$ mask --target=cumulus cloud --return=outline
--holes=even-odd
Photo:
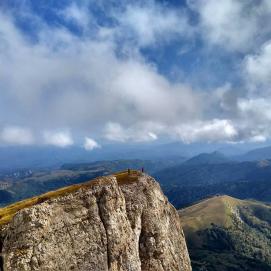
[[[73,145],[74,142],[73,141],[71,134],[68,132],[57,132],[45,131],[43,135],[44,139],[44,143],[49,145],[53,145],[59,147],[67,147]]]
[[[193,30],[192,26],[188,22],[188,18],[184,10],[178,9],[170,9],[165,6],[161,6],[156,3],[151,1],[144,5],[129,5],[126,7],[124,12],[114,14],[116,18],[120,23],[120,34],[126,33],[127,38],[131,38],[137,43],[141,46],[156,45],[156,42],[166,42],[173,39],[174,40],[182,36],[189,36],[193,34]]]
[[[63,10],[59,12],[61,16],[63,16],[65,20],[66,20],[73,23],[82,28],[84,29],[82,30],[87,30],[87,28],[91,22],[92,20],[91,15],[86,4],[84,2],[79,6],[77,2],[70,2],[72,3]]]
[[[100,148],[101,147],[94,139],[87,137],[85,137],[85,139],[84,146],[85,150],[90,151],[96,148]]]
[[[3,142],[12,145],[29,145],[34,143],[34,137],[32,133],[29,129],[21,127],[13,126],[8,126],[3,129],[1,133],[1,138]]]
[[[122,127],[119,123],[108,122],[106,126],[105,131],[105,137],[110,140],[115,141],[123,142],[132,141],[138,142],[149,141],[153,141],[157,139],[158,139],[157,133],[153,132],[155,130],[162,132],[164,128],[159,125],[151,123],[142,123],[139,125],[135,126],[131,126],[127,128]]]
[[[119,123],[108,123],[106,127],[105,137],[110,140],[122,142],[133,141],[137,142],[158,140],[160,134],[161,135],[178,139],[187,144],[192,143],[199,141],[206,142],[232,142],[238,140],[239,136],[239,131],[231,120],[223,119],[212,119],[214,120],[196,121],[192,121],[188,123],[180,123],[173,126],[169,125],[161,125],[153,123],[142,123],[138,125],[131,126],[127,128],[122,127]]]
[[[129,123],[137,123],[150,121],[159,123],[180,121],[189,118],[194,118],[199,114],[201,107],[200,95],[187,86],[171,82],[157,71],[156,67],[144,61],[141,56],[132,54],[123,58],[118,56],[113,41],[96,38],[87,39],[80,39],[64,28],[49,29],[45,25],[40,29],[38,42],[34,43],[29,42],[15,26],[13,21],[9,18],[3,16],[5,23],[0,25],[1,38],[6,50],[1,50],[0,82],[3,96],[10,100],[13,106],[27,125],[50,130],[60,129],[68,127],[89,132],[89,123],[98,128],[109,121],[117,122],[124,126],[129,126]],[[32,63],[27,67],[25,63]],[[102,132],[102,128],[96,132]]]
[[[66,8],[63,12],[64,16],[69,20],[73,20],[80,24],[84,24],[83,25],[87,24],[89,18],[87,13],[85,9],[84,8],[80,8],[76,3],[72,2],[71,5]]]
[[[159,140],[162,136],[177,138],[188,143],[198,141],[239,141],[243,140],[260,141],[270,137],[271,132],[267,125],[270,120],[270,93],[267,88],[270,84],[271,62],[271,45],[265,38],[270,31],[270,1],[262,0],[257,5],[252,1],[216,0],[190,1],[186,9],[162,5],[155,1],[135,3],[125,1],[120,7],[107,10],[106,2],[103,3],[103,13],[106,17],[102,25],[90,8],[89,1],[72,2],[61,11],[56,10],[56,16],[62,16],[59,24],[52,26],[37,15],[27,14],[29,21],[37,23],[33,34],[21,29],[16,22],[14,14],[0,12],[0,87],[1,91],[0,108],[0,124],[16,123],[33,131],[45,131],[41,138],[35,137],[36,143],[65,147],[74,144],[72,136],[92,134],[94,138],[125,142],[135,141],[137,142]],[[221,87],[217,86],[205,89],[187,77],[173,78],[164,66],[159,66],[155,61],[161,52],[163,58],[171,58],[171,49],[180,49],[184,43],[196,43],[201,40],[203,48],[186,58],[187,51],[167,65],[177,65],[189,66],[187,72],[191,73],[203,63],[201,57],[217,56],[215,50],[204,52],[209,45],[222,47],[227,57],[237,56],[236,52],[241,53],[230,70],[223,70],[223,74],[229,73],[234,74],[233,82],[223,81]],[[85,148],[90,150],[100,145],[87,136],[84,143]],[[209,83],[210,74],[203,67],[201,72]],[[258,96],[247,91],[250,87],[257,90]],[[78,26],[84,31],[75,31],[69,24]],[[211,69],[215,77],[219,62]],[[8,132],[6,136],[0,138],[8,144]],[[34,138],[26,140],[20,142],[33,142]],[[23,138],[18,132],[14,138]],[[200,16],[198,22],[195,13]],[[171,48],[172,43],[178,48]],[[235,82],[240,82],[238,88]],[[244,77],[239,78],[237,73]]]
[[[248,82],[249,86],[255,90],[258,86],[262,92],[264,87],[265,89],[263,90],[267,90],[270,94],[271,72],[271,40],[269,40],[269,41],[263,44],[261,48],[257,53],[253,54],[249,54],[245,59],[243,65],[245,78]]]
[[[265,142],[267,139],[268,138],[264,135],[254,135],[256,136],[252,136],[249,140],[251,142]]]
[[[148,135],[151,139],[155,140],[159,138],[158,137],[155,133],[151,132],[149,132]]]
[[[271,113],[270,100],[267,100],[263,98],[252,98],[250,99],[239,99],[238,103],[238,107],[240,111],[241,114],[248,120],[254,120],[260,122],[268,123],[271,119]]]
[[[202,0],[204,1],[189,0],[188,2],[191,8],[199,14],[200,18],[200,32],[209,43],[216,45],[220,45],[223,49],[230,50],[234,50],[244,52],[254,47],[257,41],[262,41],[264,36],[268,33],[269,29],[270,18],[271,10],[270,1],[266,0],[255,2],[256,1],[228,0],[223,0],[219,1],[213,0]]]
[[[271,113],[270,104],[271,100],[269,99],[267,100],[263,98],[244,98],[238,100],[238,106],[240,117],[242,121],[242,127],[243,133],[242,137],[254,141],[264,141],[268,138],[270,138],[271,133],[271,129],[269,124],[271,120]]]
[[[224,119],[216,119],[208,121],[198,121],[193,123],[185,124],[176,127],[176,134],[180,137],[183,142],[190,143],[198,141],[217,142],[227,142],[234,141],[236,136],[238,136],[238,132],[230,120]]]

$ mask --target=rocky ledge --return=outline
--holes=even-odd
[[[152,178],[145,174],[138,173],[132,178],[127,178],[120,180],[115,176],[101,177],[75,191],[49,199],[18,211],[8,224],[2,227],[0,247],[1,251],[1,269],[7,271],[28,271],[37,270],[42,271],[61,270],[129,271],[149,270],[158,271],[190,271],[191,267],[185,240],[177,212],[163,194],[158,183]]]

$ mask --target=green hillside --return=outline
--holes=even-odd
[[[245,200],[241,200],[227,196],[217,196],[202,201],[179,211],[190,254],[193,266],[193,270],[206,270],[210,271],[215,270],[219,271],[228,270],[271,270],[271,208],[270,206],[260,202]]]

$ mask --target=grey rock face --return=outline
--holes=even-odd
[[[190,271],[191,267],[184,237],[177,212],[164,196],[158,184],[150,177],[144,174],[133,182],[119,185],[115,176],[99,178],[94,185],[88,188],[84,187],[75,192],[55,198],[31,207],[19,211],[8,225],[2,231],[3,239],[2,243],[3,267],[5,271],[31,271],[37,270],[41,271],[58,270],[103,271],[107,270],[114,271],[161,271]]]

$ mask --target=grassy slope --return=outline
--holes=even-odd
[[[226,228],[233,227],[233,220],[232,216],[235,212],[234,208],[241,208],[253,210],[259,210],[259,212],[264,212],[264,210],[271,211],[271,206],[258,201],[250,200],[242,200],[238,199],[225,195],[220,195],[199,202],[193,205],[178,211],[181,217],[183,228],[192,233],[198,230],[206,229],[212,227],[212,224]],[[268,219],[268,217],[265,218]]]
[[[259,270],[270,270],[271,258],[271,244],[270,240],[271,234],[270,224],[271,220],[271,206],[254,201],[236,199],[228,196],[218,196],[203,201],[179,211],[193,265],[195,270],[257,270],[255,266],[258,266]]]
[[[53,191],[34,197],[21,201],[15,203],[6,207],[0,209],[0,226],[8,223],[19,210],[38,204],[45,201],[49,199],[55,198],[68,193],[71,193],[80,189],[90,187],[99,184],[106,184],[106,179],[99,178],[92,180],[87,182],[80,184],[73,185],[66,187]],[[132,169],[130,175],[128,175],[127,171],[120,172],[112,175],[116,177],[119,185],[126,184],[130,182],[136,181],[140,173],[140,172],[133,170]]]
[[[228,205],[235,205],[237,200],[231,197],[227,196],[216,196],[218,197],[213,197],[206,200],[201,201],[191,206],[181,210],[180,211],[184,225],[184,226],[188,226],[195,230],[201,228],[208,227],[211,221],[218,225],[227,225],[228,221],[227,212]]]

